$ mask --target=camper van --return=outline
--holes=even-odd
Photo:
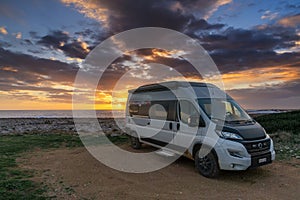
[[[261,125],[251,118],[234,99],[213,84],[190,82],[171,81],[155,84],[145,85],[129,91],[126,109],[126,132],[130,136],[131,146],[135,149],[141,148],[143,144],[147,144],[175,154],[181,153],[195,161],[195,166],[198,172],[202,175],[209,178],[218,176],[220,170],[245,170],[250,168],[254,168],[271,163],[275,158],[275,153],[272,140]]]

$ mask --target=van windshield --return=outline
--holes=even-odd
[[[216,121],[223,121],[226,123],[241,123],[250,122],[252,123],[253,121],[249,115],[232,99],[215,99],[205,98],[203,99],[198,99],[199,106],[200,106],[211,120]],[[218,114],[218,112],[217,111],[215,115],[219,115],[220,116],[213,116],[212,107],[212,102],[213,100],[213,105],[217,110],[220,109],[220,110],[225,109],[225,117]]]

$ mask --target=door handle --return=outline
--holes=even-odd
[[[150,125],[150,122],[147,122],[147,125]]]
[[[177,123],[177,130],[180,130],[180,125],[181,124]]]
[[[173,123],[171,121],[169,124],[169,129],[172,130],[173,128]]]

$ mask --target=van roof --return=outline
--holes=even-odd
[[[131,93],[145,92],[156,91],[161,91],[171,89],[175,89],[179,87],[190,87],[188,86],[197,87],[205,87],[218,88],[214,85],[209,83],[195,82],[176,81],[170,81],[166,82],[163,82],[154,84],[150,84],[141,86],[136,89],[129,90],[128,92]]]

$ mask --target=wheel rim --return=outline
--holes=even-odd
[[[199,166],[202,172],[207,173],[211,171],[212,167],[212,160],[207,156],[206,156],[202,158],[199,158]]]

